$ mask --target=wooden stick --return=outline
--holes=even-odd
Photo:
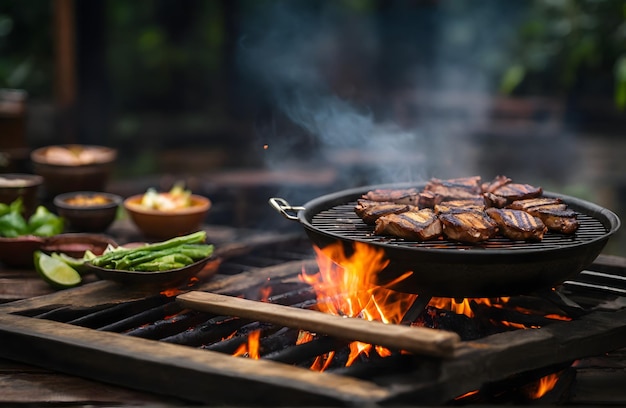
[[[192,291],[178,296],[177,300],[183,307],[195,310],[244,318],[248,318],[280,325],[362,342],[394,349],[400,349],[414,353],[442,357],[448,357],[452,355],[456,344],[461,340],[456,333],[426,328],[405,326],[361,319],[336,316],[316,311],[238,298],[212,293],[196,291]]]

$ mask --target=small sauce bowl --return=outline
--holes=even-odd
[[[59,215],[68,221],[72,229],[83,232],[101,232],[106,230],[116,218],[118,208],[123,201],[122,197],[117,195],[103,192],[81,191],[65,193],[56,196],[53,201]]]

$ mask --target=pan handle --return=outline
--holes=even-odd
[[[305,207],[299,206],[291,206],[285,199],[273,197],[269,199],[269,203],[280,213],[286,218],[290,220],[298,220],[297,216],[292,213],[297,212],[305,209]]]

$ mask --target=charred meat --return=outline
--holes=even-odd
[[[426,185],[423,192],[429,192],[442,198],[442,200],[465,199],[472,199],[477,197],[482,193],[481,184],[481,179],[479,176],[443,180],[432,178]]]
[[[487,182],[482,184],[481,189],[483,193],[492,193],[499,188],[513,181],[509,178],[505,176],[499,175],[494,178],[491,182]]]
[[[499,196],[493,193],[487,192],[483,194],[486,206],[489,207],[501,208],[505,207],[509,203],[507,198]]]
[[[533,216],[527,212],[520,210],[510,209],[488,208],[485,212],[497,223],[500,233],[506,237],[513,240],[529,240],[538,241],[542,240],[547,229],[543,222],[538,218]]]
[[[423,191],[419,193],[418,206],[420,208],[433,208],[443,200],[443,197],[431,191]]]
[[[410,205],[402,204],[398,204],[390,202],[381,202],[362,199],[358,199],[355,208],[355,213],[367,224],[371,225],[375,224],[376,220],[382,216],[392,214],[397,214],[408,211],[412,208]]]
[[[447,239],[469,243],[478,243],[489,239],[499,234],[513,240],[524,240],[535,241],[542,240],[546,231],[551,231],[568,234],[575,232],[579,225],[576,212],[569,209],[560,199],[544,197],[542,188],[527,184],[515,183],[508,177],[500,175],[484,184],[479,176],[448,179],[431,178],[424,188],[382,189],[371,190],[358,199],[354,210],[367,225],[375,225],[375,235],[392,235],[406,239],[423,241],[437,238],[443,235]]]
[[[477,198],[475,199],[465,199],[445,201],[435,205],[434,209],[437,214],[448,212],[473,210],[478,211],[484,211],[485,207],[484,198]]]
[[[509,207],[515,209],[519,209],[527,212],[535,217],[541,219],[548,229],[551,231],[567,234],[572,234],[578,229],[579,225],[576,212],[570,209],[560,199],[544,198],[533,199],[514,201]]]
[[[556,210],[556,209],[563,210],[567,209],[567,205],[559,198],[539,197],[540,198],[535,198],[523,200],[519,200],[515,201],[507,207],[511,208],[525,211],[530,212],[538,208],[545,207],[549,207]]]
[[[429,209],[423,209],[404,212],[399,214],[393,214],[382,216],[376,221],[374,233],[377,235],[390,235],[410,240],[423,241],[432,240],[438,238],[442,232],[442,226],[440,221],[434,212]]]
[[[533,186],[528,184],[511,183],[507,183],[495,189],[494,191],[485,193],[485,197],[489,202],[490,206],[501,208],[513,202],[513,201],[527,199],[540,197],[542,194],[542,188]]]
[[[439,214],[443,229],[443,234],[450,240],[472,243],[476,243],[485,241],[495,236],[498,230],[497,225],[485,212],[468,210],[464,212],[450,212]]]
[[[418,206],[420,192],[416,189],[412,188],[406,189],[378,189],[372,190],[363,195],[362,198],[370,201],[389,202],[399,204],[406,204],[416,206]]]

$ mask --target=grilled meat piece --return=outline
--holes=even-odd
[[[531,199],[515,201],[508,206],[511,208],[523,210],[536,217],[542,220],[546,227],[551,231],[567,234],[572,234],[578,229],[579,225],[576,212],[568,208],[567,205],[558,199],[546,198]]]
[[[548,228],[549,230],[565,234],[573,234],[578,229],[579,225],[576,212],[570,209],[560,210],[552,208],[543,208],[541,207],[533,211],[536,217],[540,218]]]
[[[419,193],[418,208],[433,208],[443,200],[442,196],[438,195],[431,191],[423,191]]]
[[[488,202],[488,206],[493,207],[501,208],[517,200],[521,200],[540,197],[542,194],[542,187],[535,187],[528,184],[508,183],[497,188],[493,191],[484,193],[484,197]]]
[[[414,188],[410,188],[406,189],[377,189],[369,191],[361,197],[370,201],[389,202],[399,204],[406,204],[416,206],[418,206],[419,200],[419,191]]]
[[[516,209],[526,211],[532,211],[537,208],[549,206],[550,208],[564,210],[568,207],[561,199],[557,198],[543,197],[535,198],[521,200],[517,200],[511,203],[508,208]]]
[[[498,196],[492,193],[488,192],[487,192],[483,194],[484,200],[487,207],[503,208],[507,206],[508,202],[508,200],[504,197]]]
[[[379,218],[376,222],[374,233],[377,235],[390,235],[410,240],[423,241],[436,239],[442,234],[442,225],[438,218],[431,209],[421,209],[395,214],[386,215]]]
[[[491,182],[487,182],[482,184],[481,189],[483,193],[492,193],[499,188],[513,181],[509,178],[505,176],[499,175],[494,178]]]
[[[482,192],[480,183],[482,179],[478,176],[472,176],[474,177],[459,178],[443,180],[432,178],[424,188],[424,192],[430,192],[445,199],[472,199],[478,197]]]
[[[448,212],[473,210],[478,211],[484,211],[485,207],[484,198],[477,198],[475,199],[467,199],[444,201],[435,205],[434,209],[437,214]]]
[[[447,238],[451,240],[472,243],[476,243],[481,242],[493,237],[498,231],[496,222],[483,212],[479,211],[473,211],[469,210],[464,212],[449,212],[438,215],[443,227],[443,233]]]
[[[355,208],[355,212],[366,224],[373,225],[377,219],[384,215],[397,214],[408,211],[413,207],[405,204],[399,204],[388,202],[381,202],[362,199],[358,199]]]
[[[496,222],[499,228],[500,233],[506,237],[513,240],[526,240],[541,241],[547,229],[543,222],[538,218],[533,216],[527,212],[521,210],[509,209],[488,208],[485,213]]]

